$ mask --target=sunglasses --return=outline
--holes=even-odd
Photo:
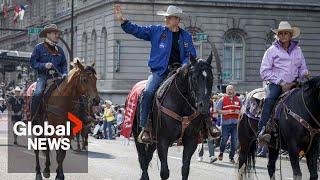
[[[290,35],[291,33],[292,32],[285,31],[283,32],[278,32],[278,35]]]

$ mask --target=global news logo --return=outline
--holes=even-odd
[[[26,122],[20,121],[14,123],[13,128],[13,133],[18,136],[27,136],[27,144],[28,150],[59,150],[60,148],[63,150],[69,150],[71,146],[70,137],[74,136],[81,131],[82,127],[82,121],[77,118],[76,116],[69,112],[68,113],[68,117],[69,121],[66,121],[65,125],[60,124],[55,126],[50,124],[45,120],[43,127],[42,125],[32,125],[31,121]],[[76,125],[72,129],[72,135],[71,132],[71,121]]]

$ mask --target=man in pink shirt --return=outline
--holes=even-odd
[[[287,21],[281,21],[278,29],[273,30],[276,36],[277,41],[274,42],[272,46],[267,49],[263,57],[260,70],[260,74],[262,79],[267,82],[266,93],[266,97],[265,102],[263,107],[261,119],[259,123],[259,135],[258,139],[260,144],[268,144],[271,138],[270,134],[265,133],[265,127],[269,119],[272,112],[274,106],[279,96],[284,92],[289,90],[298,82],[309,76],[309,74],[303,54],[301,49],[298,45],[297,41],[292,40],[300,35],[300,29],[296,27],[292,27]]]

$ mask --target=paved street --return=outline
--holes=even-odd
[[[108,180],[126,180],[139,179],[140,175],[140,169],[137,159],[137,155],[134,142],[130,141],[129,145],[125,145],[125,140],[121,138],[114,140],[100,140],[91,138],[89,139],[88,168],[88,173],[66,173],[66,179],[72,179],[77,180],[81,179]],[[230,179],[236,179],[236,165],[229,163],[227,153],[225,156],[223,161],[210,164],[207,162],[209,161],[207,147],[205,147],[205,151],[204,162],[201,163],[197,161],[197,154],[194,155],[191,164],[190,179],[202,179],[200,180],[213,179],[221,180]],[[34,174],[28,173],[7,173],[8,166],[8,162],[7,149],[8,151],[6,128],[6,121],[3,117],[0,121],[0,153],[2,158],[0,158],[0,179],[7,179],[11,180],[22,179],[27,180],[34,179]],[[182,162],[181,161],[183,147],[172,147],[169,151],[169,157],[168,157],[170,173],[170,179],[174,180],[181,179],[180,171]],[[155,152],[155,154],[150,166],[149,173],[151,179],[159,179],[160,167],[160,163]],[[257,164],[257,173],[255,179],[267,179],[266,159],[258,159]],[[291,168],[287,160],[282,160],[282,169],[283,179],[292,179]],[[21,156],[29,157],[30,161],[30,166],[34,165],[34,154],[23,150]],[[303,175],[303,179],[307,179],[309,175],[307,169],[304,159],[301,163]],[[73,151],[69,151],[67,156],[75,156],[77,153]],[[276,173],[279,180],[280,172],[278,168]],[[56,173],[52,173],[50,179],[54,179]],[[44,159],[44,155],[40,155],[40,159]],[[51,157],[52,161],[55,161],[55,157]],[[19,146],[18,148],[22,149],[26,147]],[[50,156],[54,156],[53,152]],[[277,165],[279,168],[279,161]]]

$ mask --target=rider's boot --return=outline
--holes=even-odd
[[[208,138],[209,140],[214,139],[216,139],[220,137],[221,136],[221,132],[216,126],[214,122],[213,124],[210,118],[207,118],[205,124],[205,128],[207,131]]]
[[[138,137],[138,141],[141,143],[147,144],[151,144],[152,142],[152,133],[151,135],[152,126],[150,120],[151,119],[148,119],[146,127],[143,127],[141,132],[140,133]]]
[[[264,146],[269,144],[271,139],[271,135],[267,132],[266,127],[267,126],[263,126],[261,129],[261,130],[258,136],[258,141],[261,146]]]

